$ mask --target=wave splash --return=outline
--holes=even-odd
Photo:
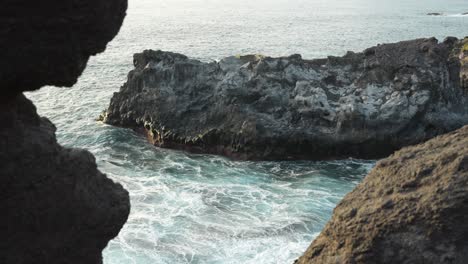
[[[104,263],[273,263],[292,263],[304,250],[325,225],[335,205],[347,192],[351,190],[374,165],[373,161],[350,160],[327,162],[298,161],[294,162],[256,162],[232,161],[218,156],[188,154],[176,151],[153,148],[135,137],[133,142],[113,142],[113,148],[126,155],[106,155],[107,148],[98,149],[97,157],[105,157],[98,162],[104,171],[111,172],[110,176],[123,184],[131,192],[132,211],[128,221],[118,238],[111,242],[104,253]]]

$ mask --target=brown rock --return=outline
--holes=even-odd
[[[379,162],[373,171],[350,193],[337,206],[331,219],[322,232],[297,262],[301,264],[310,263],[427,263],[468,263],[468,125],[456,131],[436,138],[423,144],[406,148]]]

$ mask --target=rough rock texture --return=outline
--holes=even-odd
[[[468,105],[467,94],[460,86],[460,64],[459,53],[462,42],[454,38],[448,38],[442,44],[432,38],[381,45],[370,48],[361,53],[348,52],[344,57],[329,57],[325,59],[305,60],[299,55],[277,58],[254,55],[226,58],[218,62],[204,63],[176,53],[147,50],[134,56],[135,69],[129,73],[128,80],[112,98],[109,109],[100,117],[109,124],[146,130],[149,140],[158,146],[185,149],[192,151],[220,154],[242,159],[322,159],[348,157],[373,158],[385,156],[402,147],[424,141],[437,135],[459,128],[468,122]]]
[[[22,91],[39,89],[43,85],[72,86],[82,72],[90,55],[103,51],[106,45],[117,33],[125,16],[126,0],[101,0],[67,1],[49,0],[41,1],[7,0],[2,2],[0,10],[0,115],[0,235],[0,264],[59,263],[102,263],[101,252],[112,238],[116,236],[128,217],[130,207],[128,194],[120,184],[116,184],[97,170],[94,157],[85,150],[63,148],[56,142],[54,125],[47,119],[39,117],[33,104],[23,96]]]
[[[21,0],[2,0],[0,11],[0,70],[0,87],[2,96],[27,90],[35,90],[45,85],[72,86],[86,66],[89,56],[104,51],[107,43],[118,33],[126,12],[127,0],[43,0],[39,1]]]
[[[462,44],[459,52],[460,54],[459,56],[461,64],[460,76],[461,80],[461,86],[467,93],[468,91],[468,37],[462,41]]]
[[[444,263],[459,264],[468,263],[468,125],[456,131],[436,138],[423,144],[406,148],[381,161],[359,185],[341,201],[335,209],[331,220],[322,232],[297,263],[301,264],[310,263],[324,264],[331,263],[396,263],[400,264],[411,263],[439,264]]]

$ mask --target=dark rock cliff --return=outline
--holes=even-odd
[[[190,151],[219,154],[242,159],[322,159],[356,157],[363,158],[376,158],[383,157],[404,146],[415,144],[460,127],[468,123],[468,93],[461,87],[459,54],[462,41],[450,37],[441,43],[433,38],[381,45],[370,48],[361,53],[348,52],[344,57],[330,57],[326,59],[304,60],[300,55],[278,58],[273,58],[256,55],[225,58],[219,62],[204,63],[176,53],[148,50],[134,56],[135,69],[129,73],[128,80],[113,97],[107,111],[103,114],[102,119],[109,124],[140,129],[146,132],[151,142],[160,147],[185,149]]]
[[[35,90],[45,85],[66,86],[72,86],[86,66],[89,57],[105,50],[106,45],[118,32],[125,16],[127,0],[70,0],[66,1],[58,0],[31,1],[27,0],[2,0],[0,11],[0,52],[1,56],[0,65],[0,80],[2,96],[20,91]]]
[[[89,56],[103,51],[108,43],[117,33],[124,19],[127,4],[125,0],[46,1],[5,0],[0,9],[0,108],[0,224],[0,264],[53,263],[102,263],[101,252],[112,238],[116,236],[127,219],[130,207],[128,192],[98,171],[92,154],[84,150],[63,148],[56,142],[54,125],[46,118],[38,116],[35,107],[21,92],[29,90],[35,90],[45,85],[70,86],[74,84],[86,65]]]
[[[128,193],[119,185],[114,183],[97,170],[94,156],[85,150],[63,148],[57,144],[55,137],[55,127],[48,119],[39,117],[33,104],[22,95],[18,95],[16,98],[0,106],[0,161],[0,210],[2,214],[0,218],[0,243],[0,263],[100,263],[102,251],[109,240],[116,236],[126,220],[129,212]]]
[[[349,263],[359,264],[376,263],[393,263],[398,264],[413,263],[438,264],[442,263],[461,264],[468,263],[468,125],[456,131],[436,138],[423,144],[406,148],[381,161],[359,185],[341,201],[335,209],[331,220],[297,263],[301,264],[312,263],[322,264]]]

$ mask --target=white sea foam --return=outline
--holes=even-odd
[[[327,221],[332,209],[336,203],[371,167],[374,163],[354,160],[327,162],[241,162],[213,156],[191,155],[176,151],[159,150],[135,152],[135,144],[125,145],[129,160],[124,160],[122,165],[117,165],[109,160],[103,161],[101,167],[117,172],[116,166],[123,170],[120,175],[116,174],[109,175],[130,190],[132,202],[132,212],[128,221],[118,238],[111,242],[105,253],[106,263],[119,263],[123,259],[137,259],[139,263],[260,263],[283,263],[290,262],[299,255]],[[132,170],[139,160],[145,160],[144,166],[137,166],[136,172]],[[157,171],[151,164],[158,163]],[[146,144],[135,137],[136,142]],[[131,178],[122,175],[132,174]]]

